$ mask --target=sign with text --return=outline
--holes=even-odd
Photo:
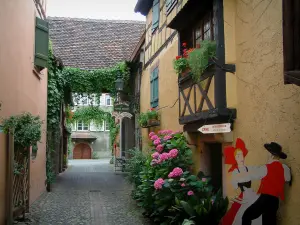
[[[115,104],[114,107],[114,111],[119,112],[129,112],[130,110],[129,104],[123,103],[118,103],[120,104]]]
[[[229,133],[231,130],[231,124],[229,123],[225,123],[221,124],[217,124],[205,125],[199,128],[198,131],[199,131],[204,134],[221,133]]]

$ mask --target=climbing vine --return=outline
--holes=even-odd
[[[110,141],[111,147],[117,135],[119,128],[118,124],[116,127],[114,120],[111,115],[111,112],[107,111],[106,111],[102,108],[95,106],[87,106],[85,107],[81,107],[77,109],[74,113],[69,112],[68,115],[72,115],[71,119],[66,119],[70,122],[68,123],[73,123],[76,121],[82,121],[85,123],[89,123],[93,122],[96,126],[101,126],[105,120],[108,124],[110,135]]]
[[[76,68],[72,68],[68,67],[63,69],[63,76],[67,79],[69,86],[73,93],[80,94],[88,94],[92,98],[91,96],[95,94],[108,93],[112,96],[116,96],[115,82],[119,74],[121,75],[124,81],[125,92],[129,92],[129,86],[130,68],[127,62],[122,62],[113,67],[109,68],[98,69],[90,70],[84,70]]]

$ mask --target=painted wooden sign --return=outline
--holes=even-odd
[[[222,123],[224,124],[219,124],[205,125],[199,128],[198,131],[199,131],[204,134],[219,133],[229,133],[231,130],[231,124],[229,123]]]
[[[228,172],[231,173],[233,188],[240,192],[239,194],[232,199],[232,205],[221,221],[219,225],[276,225],[276,216],[279,205],[279,199],[284,200],[284,188],[285,182],[291,182],[291,173],[289,168],[280,162],[280,159],[286,159],[287,155],[282,151],[282,147],[277,143],[273,142],[264,144],[264,150],[268,151],[268,155],[267,164],[263,165],[246,165],[245,161],[248,151],[243,140],[238,138],[236,142],[236,146],[229,146],[224,149],[225,163],[231,166]],[[257,192],[252,188],[252,180],[260,180],[260,186]]]

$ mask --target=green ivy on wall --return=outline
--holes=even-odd
[[[116,95],[115,82],[119,72],[122,76],[124,81],[125,92],[129,92],[129,86],[130,68],[127,62],[122,62],[115,66],[110,68],[97,69],[91,70],[84,70],[76,68],[72,68],[68,67],[63,69],[63,75],[67,80],[73,93],[99,94],[104,93],[110,93],[111,97]]]

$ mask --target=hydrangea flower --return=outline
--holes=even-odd
[[[151,140],[153,140],[153,141],[158,139],[160,138],[156,135],[152,135],[154,136],[151,136]]]
[[[164,148],[163,145],[160,144],[156,146],[156,150],[160,153],[162,152]]]
[[[176,158],[178,154],[178,150],[177,149],[173,149],[169,151],[169,157],[172,158]]]
[[[160,139],[156,139],[156,141],[155,139],[153,143],[155,144],[153,145],[157,145],[161,144],[161,143]]]
[[[190,196],[194,195],[194,193],[191,189],[190,191],[188,191],[187,195]]]
[[[157,158],[161,155],[157,152],[156,152],[151,155],[153,159],[159,159]]]
[[[163,185],[165,181],[161,178],[157,179],[154,183],[154,188],[157,190],[162,189],[162,185]]]
[[[174,168],[172,172],[169,173],[168,177],[170,178],[179,177],[183,174],[183,170],[181,168],[177,167],[175,168]]]
[[[165,142],[166,141],[173,138],[171,137],[173,136],[168,135],[164,137]]]
[[[167,153],[164,153],[160,154],[160,155],[159,159],[160,157],[160,161],[164,161],[168,159],[169,159],[169,154]]]
[[[149,134],[149,138],[150,138],[156,134],[154,132],[150,132]]]

